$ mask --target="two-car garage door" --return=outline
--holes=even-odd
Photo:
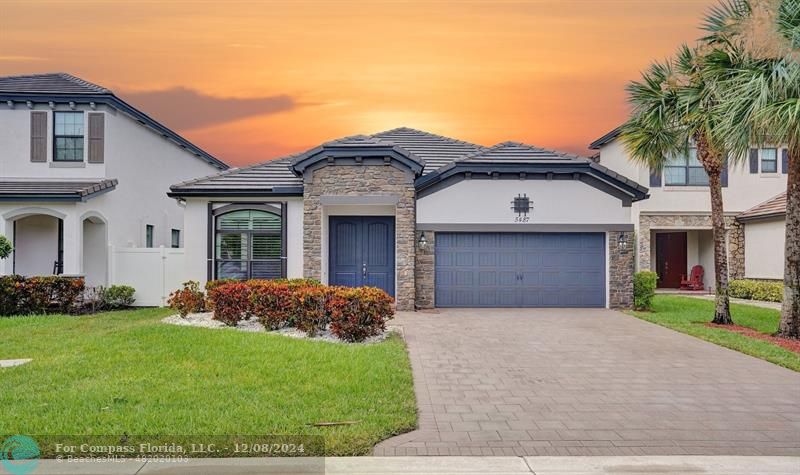
[[[435,301],[437,307],[604,307],[606,298],[605,233],[441,233],[436,233],[435,246]]]

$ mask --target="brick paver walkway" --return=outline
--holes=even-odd
[[[419,411],[419,430],[381,442],[373,451],[378,455],[800,455],[800,374],[757,359],[610,310],[522,309],[480,309],[400,314],[395,323],[403,327],[411,357]]]

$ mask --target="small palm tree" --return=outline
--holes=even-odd
[[[773,143],[787,144],[788,159],[784,283],[784,293],[779,334],[786,337],[800,338],[800,0],[727,0],[711,11],[706,21],[705,29],[710,33],[705,42],[715,49],[716,63],[709,70],[718,81],[720,100],[717,107],[720,118],[720,132],[736,154],[744,156],[751,144]]]
[[[704,69],[708,59],[702,49],[689,47],[684,45],[679,50],[675,57],[664,62],[655,62],[643,75],[642,80],[630,83],[627,88],[632,114],[621,130],[621,138],[633,160],[644,164],[659,173],[671,156],[687,154],[691,142],[696,146],[698,159],[708,175],[711,198],[711,211],[714,247],[716,302],[713,322],[719,324],[731,324],[728,289],[728,267],[721,180],[721,175],[726,163],[726,144],[717,131],[718,119],[716,115],[717,93],[713,77],[705,73]]]

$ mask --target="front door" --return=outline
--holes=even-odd
[[[663,288],[680,288],[681,278],[687,274],[687,236],[686,232],[656,233],[656,271],[659,278],[658,283],[658,287]]]
[[[395,289],[395,218],[391,216],[332,216],[329,223],[329,284],[354,287],[361,286],[369,286],[381,288],[394,297]]]

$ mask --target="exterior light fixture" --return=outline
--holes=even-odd
[[[418,240],[418,248],[423,249],[427,248],[428,243],[424,231],[423,231],[420,236]]]
[[[628,242],[627,235],[626,233],[620,233],[618,239],[618,248],[621,250],[626,250],[628,246]]]

